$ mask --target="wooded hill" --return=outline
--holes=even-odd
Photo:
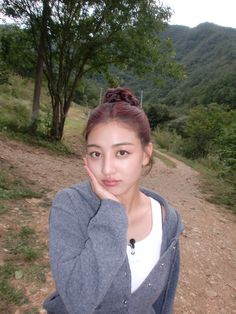
[[[131,75],[123,74],[124,83],[131,87],[138,92],[142,89],[144,93],[144,101],[150,103],[163,103],[167,105],[181,105],[186,104],[190,105],[207,104],[214,102],[221,104],[227,104],[236,109],[236,29],[224,27],[209,23],[203,23],[194,28],[182,26],[169,26],[164,35],[171,38],[176,52],[176,60],[185,67],[185,78],[179,82],[169,81],[163,86],[157,87],[153,81],[153,77],[146,77],[142,80],[134,80]]]
[[[153,134],[153,141],[160,147],[188,158],[201,161],[206,167],[210,174],[211,182],[206,185],[205,191],[209,189],[213,196],[214,202],[223,203],[236,211],[236,85],[236,29],[227,28],[208,23],[204,23],[192,29],[184,26],[171,26],[161,35],[172,39],[175,49],[177,62],[185,67],[185,77],[182,81],[167,80],[166,84],[158,87],[154,81],[161,77],[157,71],[141,79],[136,77],[126,70],[120,70],[110,65],[108,73],[113,82],[108,84],[101,74],[92,74],[83,77],[76,91],[74,102],[89,107],[97,105],[100,99],[101,93],[108,86],[118,85],[131,87],[138,97],[143,90],[143,104],[149,119]],[[29,129],[31,96],[22,97],[23,93],[29,92],[28,84],[32,82],[34,70],[33,63],[35,56],[25,33],[18,28],[10,28],[2,43],[6,50],[2,49],[4,58],[2,64],[0,59],[0,130],[28,133],[32,137],[31,127]],[[50,128],[51,114],[45,81],[42,90],[45,94],[46,101],[41,100],[40,115],[37,135],[44,139],[50,134]],[[17,78],[11,75],[12,72],[18,74]],[[21,84],[18,88],[16,82]],[[25,106],[26,100],[29,106]],[[0,32],[4,30],[3,25]],[[124,67],[130,63],[126,62]]]

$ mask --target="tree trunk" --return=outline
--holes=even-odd
[[[51,126],[50,135],[52,139],[59,140],[59,115],[60,117],[59,110],[59,104],[55,103],[53,106],[52,119]]]
[[[50,134],[51,138],[54,140],[60,141],[62,139],[63,135],[64,127],[66,118],[66,114],[64,114],[64,112],[63,108],[60,107],[60,101],[58,97],[56,97],[56,98],[54,101],[52,117],[52,120]]]
[[[44,55],[46,47],[45,46],[45,40],[47,33],[47,26],[48,20],[50,17],[51,11],[49,5],[48,0],[44,0],[43,2],[42,23],[40,29],[40,34],[39,45],[37,50],[38,53],[36,69],[35,82],[34,88],[33,103],[32,107],[31,124],[31,130],[36,134],[38,123],[40,104],[40,99],[42,82],[43,74]]]
[[[55,115],[53,112],[52,125],[50,135],[53,140],[60,141],[62,139],[63,135],[64,128],[65,122],[65,117],[61,118],[60,121],[57,121],[56,118],[57,116],[57,112],[55,112]]]
[[[58,97],[59,92],[57,92],[57,96],[53,95],[51,92],[53,113],[51,126],[50,135],[52,139],[60,141],[62,139],[64,132],[64,127],[66,119],[66,117],[73,99],[76,88],[77,87],[81,77],[82,76],[78,75],[71,89],[71,91],[70,95],[67,100],[66,99],[62,106],[62,104],[61,104],[59,96]]]
[[[39,51],[38,55],[38,59],[37,62],[35,80],[34,90],[33,101],[32,109],[31,122],[31,130],[34,132],[32,133],[36,133],[38,124],[39,113],[40,105],[40,100],[41,90],[43,71],[43,60],[42,55]]]

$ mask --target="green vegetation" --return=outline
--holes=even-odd
[[[48,90],[45,77],[42,83],[40,108],[36,133],[32,133],[31,124],[31,104],[33,96],[33,89],[32,76],[34,72],[34,63],[37,58],[33,49],[28,49],[32,43],[30,39],[30,32],[14,27],[0,27],[0,37],[1,41],[0,58],[0,128],[1,134],[23,140],[33,145],[41,145],[59,154],[71,154],[74,135],[81,133],[89,110],[97,104],[102,96],[101,92],[112,82],[113,86],[119,84],[131,87],[138,96],[143,91],[144,110],[147,112],[153,132],[153,136],[159,148],[165,149],[191,161],[200,163],[203,175],[208,184],[203,185],[205,191],[209,192],[215,202],[225,204],[235,211],[236,189],[236,89],[235,85],[236,75],[236,30],[206,23],[193,28],[178,26],[169,26],[163,34],[164,26],[157,29],[156,35],[161,37],[160,45],[154,47],[157,59],[167,53],[167,59],[162,60],[167,66],[161,65],[157,72],[154,66],[152,73],[146,73],[141,79],[131,74],[131,69],[138,73],[151,68],[153,64],[145,64],[146,57],[138,54],[142,62],[134,64],[134,60],[124,61],[127,66],[119,68],[114,60],[108,60],[109,66],[95,72],[81,76],[80,83],[76,89],[73,98],[79,106],[74,103],[68,112],[68,102],[61,101],[67,90],[65,85],[62,89],[59,77],[57,87],[61,89],[58,93],[62,107],[64,106],[67,120],[61,120],[61,127],[65,129],[64,140],[60,143],[51,139],[53,111],[51,104],[54,96]],[[24,182],[8,182],[3,172],[0,178],[0,198],[7,200],[28,197],[38,197],[36,193],[24,186]],[[181,80],[166,79],[164,84],[157,85],[160,77],[164,78],[168,76],[169,65],[175,65],[169,60],[170,56],[185,68],[185,77]],[[101,55],[95,57],[96,61],[107,59],[107,50]],[[121,46],[125,48],[122,35],[113,47]],[[53,60],[53,72],[58,70],[56,53]],[[0,207],[0,215],[5,215],[7,208],[4,203]],[[176,52],[174,59],[169,37],[172,39]],[[176,72],[176,76],[182,72],[175,66],[170,73]],[[140,43],[135,36],[135,41],[129,44],[143,45],[143,39]],[[72,86],[73,79],[66,82],[69,91]],[[30,50],[29,59],[25,60],[25,53]],[[149,27],[147,36],[153,35],[153,31]],[[63,30],[63,25],[59,25],[58,32]],[[93,62],[86,65],[86,69],[94,64]],[[133,58],[133,50],[127,48]],[[164,10],[165,18],[170,13]],[[78,110],[80,117],[75,117]],[[96,39],[103,41],[102,36]],[[33,6],[33,12],[38,13]],[[54,76],[58,78],[58,71]],[[26,47],[21,47],[24,42]],[[138,29],[143,31],[142,26]],[[65,72],[70,69],[64,68]],[[122,20],[125,15],[120,16]],[[90,17],[96,20],[95,16]]]
[[[163,129],[156,129],[153,134],[156,143],[162,148],[180,155],[191,160],[195,161],[194,165],[196,166],[196,161],[201,164],[200,171],[203,175],[203,191],[209,193],[208,199],[219,204],[223,204],[227,206],[236,213],[236,136],[235,138],[236,130],[236,111],[216,104],[212,104],[208,106],[198,106],[190,110],[189,114],[185,120],[180,133],[177,128],[176,130],[169,129],[167,124]]]
[[[4,264],[0,266],[0,310],[3,309],[8,308],[9,304],[13,304],[20,305],[28,301],[24,294],[23,290],[15,287],[13,283],[14,280],[25,280],[29,282],[36,279],[39,282],[45,282],[45,265],[38,265],[33,263],[40,257],[43,248],[41,244],[38,242],[36,232],[31,228],[27,226],[23,226],[19,231],[11,230],[8,232],[5,244],[5,249],[8,253]]]
[[[20,289],[16,289],[9,284],[6,280],[0,278],[0,301],[4,303],[7,302],[17,304],[15,305],[20,305],[27,302],[27,298],[25,297],[23,293]],[[3,305],[0,305],[0,310],[2,306]]]
[[[34,198],[32,197],[38,198],[42,197],[42,191],[40,192],[36,192],[29,188],[25,181],[22,179],[17,178],[17,179],[8,175],[5,170],[1,169],[2,170],[0,176],[0,199],[7,200],[11,200],[23,198]],[[4,205],[2,205],[2,211],[6,210],[5,209]],[[1,208],[0,211],[1,213]]]
[[[6,213],[7,211],[7,209],[5,205],[4,204],[0,204],[0,216]]]
[[[232,108],[236,108],[236,29],[224,27],[209,23],[203,23],[194,28],[182,26],[169,26],[162,36],[171,38],[176,52],[176,61],[180,63],[185,69],[185,75],[182,80],[167,79],[163,85],[155,85],[155,76],[151,75],[147,75],[141,80],[133,77],[130,73],[121,73],[123,84],[132,87],[138,95],[142,89],[144,103],[151,105],[159,103],[167,105],[171,111],[180,106],[185,106],[192,107],[198,105],[207,105],[211,103],[225,104]]]
[[[9,253],[9,258],[15,260],[13,259],[17,256],[17,260],[22,260],[28,262],[35,261],[39,256],[42,248],[36,246],[36,242],[37,238],[35,231],[31,228],[26,226],[22,226],[19,232],[11,231],[9,232],[8,237],[6,241],[6,245],[5,246]]]
[[[0,208],[1,222],[4,227],[1,237],[1,242],[3,246],[1,252],[3,261],[0,266],[0,313],[12,313],[14,306],[19,306],[28,303],[28,299],[25,294],[25,286],[35,281],[38,286],[46,281],[45,273],[48,268],[47,263],[43,260],[43,253],[46,248],[41,242],[35,229],[28,225],[31,214],[31,205],[25,200],[28,198],[42,198],[45,191],[37,186],[31,181],[18,176],[15,168],[9,165],[7,162],[3,161],[0,167],[0,196],[1,204]]]
[[[40,197],[41,195],[40,193],[34,192],[31,189],[27,188],[22,188],[22,181],[20,180],[16,180],[10,183],[14,186],[13,188],[9,188],[8,183],[6,180],[6,177],[5,177],[1,175],[0,178],[0,199],[14,199],[25,198]]]
[[[84,42],[81,46],[83,57],[91,51],[84,36],[89,35],[89,43],[93,45],[91,38],[96,39],[98,44],[104,43],[106,50],[100,49],[101,55],[89,58],[89,63],[81,70],[87,71],[88,67],[104,64],[98,71],[87,74],[82,72],[80,83],[71,99],[67,90],[60,80],[66,78],[58,73],[60,69],[76,74],[74,62],[68,58],[59,67],[56,61],[58,57],[57,52],[52,55],[53,60],[52,79],[49,90],[44,76],[42,81],[39,114],[37,118],[37,133],[32,127],[31,118],[36,56],[29,34],[24,28],[0,26],[0,137],[5,136],[20,140],[32,145],[39,145],[58,154],[68,155],[73,153],[74,147],[79,155],[82,151],[82,139],[81,134],[90,109],[99,103],[101,93],[106,87],[119,85],[131,87],[138,96],[142,90],[144,109],[148,115],[153,132],[153,138],[160,152],[154,151],[155,155],[171,168],[176,166],[172,160],[160,153],[163,150],[187,163],[202,174],[202,190],[209,201],[225,206],[236,213],[236,43],[236,30],[206,23],[192,29],[180,26],[169,26],[161,39],[172,38],[176,51],[175,59],[169,40],[160,45],[157,39],[162,28],[158,30],[153,40],[147,42],[143,36],[143,24],[139,25],[138,32],[142,35],[128,40],[126,32],[118,33],[116,44],[111,41],[108,46],[102,35],[106,33],[104,28],[91,37],[91,29],[82,23],[86,28],[76,35],[82,36],[76,43]],[[23,287],[33,283],[35,289],[45,282],[48,265],[43,255],[45,246],[40,240],[38,231],[30,224],[32,212],[26,198],[39,198],[39,210],[49,209],[50,203],[44,196],[44,191],[33,182],[19,176],[14,168],[1,160],[0,169],[0,213],[1,223],[5,224],[4,232],[1,237],[3,262],[0,266],[0,313],[15,313],[14,307],[28,302]],[[51,137],[53,113],[52,106],[56,94],[59,98],[59,104],[63,107],[61,125],[65,129],[64,136],[61,142],[56,141]],[[184,67],[186,74],[184,80],[165,79],[169,74],[170,67],[173,66],[171,73],[177,76],[182,72],[174,65],[176,60]],[[145,65],[145,60],[150,58],[150,45],[155,51],[154,57],[163,60],[162,64],[156,63],[157,70],[151,62]],[[112,17],[108,9],[111,25],[120,27],[118,18],[126,17],[115,13]],[[141,79],[130,72],[131,68],[138,74],[153,67],[152,73],[146,73]],[[65,31],[63,35],[53,37],[64,40],[67,35],[69,40],[73,39],[74,33]],[[119,70],[113,53],[115,49],[119,62],[124,55],[123,64]],[[38,308],[27,308],[23,314],[38,314]],[[71,89],[73,84],[73,78],[65,82]],[[147,31],[156,32],[151,23]],[[55,94],[50,94],[50,89],[55,87]],[[69,44],[64,45],[70,55]],[[135,61],[134,54],[136,58],[141,58],[140,63]],[[55,47],[59,43],[54,42],[51,47]],[[73,105],[67,111],[69,103]],[[25,2],[17,1],[20,5]],[[43,19],[37,17],[38,22]],[[122,46],[122,53],[118,48]],[[68,97],[64,103],[64,96]],[[164,15],[169,13],[163,10]],[[106,61],[112,66],[107,66]],[[65,4],[59,1],[59,5]]]
[[[31,107],[33,85],[32,80],[16,75],[10,75],[8,83],[0,85],[0,132],[6,136],[20,140],[33,145],[45,147],[53,152],[64,155],[68,155],[73,153],[69,147],[62,142],[55,141],[49,137],[51,116],[50,107],[48,106],[49,100],[46,89],[42,89],[42,101],[40,113],[40,120],[38,126],[38,131],[35,135],[31,131],[30,123]]]
[[[171,168],[175,168],[176,166],[176,164],[169,158],[165,156],[159,152],[155,150],[154,151],[154,156],[161,160],[167,167]]]
[[[166,26],[171,13],[169,7],[153,0],[147,1],[143,0],[135,1],[131,0],[121,1],[84,2],[70,1],[41,1],[31,2],[19,0],[11,1],[2,0],[0,10],[3,15],[17,19],[20,26],[2,28],[0,39],[1,47],[0,51],[2,62],[10,68],[25,76],[33,67],[35,74],[35,84],[32,110],[31,131],[36,132],[38,124],[38,116],[40,105],[40,95],[43,79],[47,82],[52,113],[50,127],[50,136],[56,140],[62,140],[65,120],[71,104],[76,95],[76,91],[85,75],[102,73],[109,82],[116,83],[110,72],[110,67],[115,64],[120,69],[128,68],[140,76],[148,72],[153,72],[158,79],[165,77],[175,77],[179,75],[180,67],[176,65],[170,40],[160,36]]]
[[[173,118],[169,109],[168,106],[161,104],[153,104],[144,108],[147,114],[150,124],[151,129],[154,130],[158,124],[158,126],[162,125],[168,121],[172,120]]]
[[[39,241],[35,230],[27,226],[23,226],[18,231],[14,230],[9,230],[6,237],[4,250],[7,252],[7,257],[4,262],[4,264],[0,266],[0,310],[8,309],[10,304],[20,305],[29,301],[26,298],[22,289],[16,288],[14,282],[18,280],[28,283],[34,281],[38,283],[45,283],[45,270],[49,267],[44,263],[39,263],[42,253],[45,248]]]
[[[23,133],[15,132],[7,130],[3,130],[1,133],[5,136],[19,140],[31,145],[46,148],[46,149],[59,155],[73,155],[74,153],[72,149],[67,145],[63,142],[59,142],[46,137],[43,135],[39,134],[35,135],[31,135],[27,133]]]

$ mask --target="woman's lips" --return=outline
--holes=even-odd
[[[102,180],[103,184],[108,187],[113,187],[119,184],[120,180]]]

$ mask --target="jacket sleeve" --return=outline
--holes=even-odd
[[[166,287],[160,296],[154,304],[153,307],[155,311],[155,313],[160,314],[169,314],[173,313],[173,308],[175,295],[178,282],[179,274],[180,263],[180,259],[179,240],[176,245],[175,256],[174,254],[173,263],[171,269]]]
[[[100,304],[104,297],[112,282],[114,277],[126,258],[127,232],[128,221],[125,211],[121,204],[112,200],[102,200],[99,208],[97,212],[88,223],[87,231],[81,226],[80,215],[83,216],[85,202],[78,198],[76,202],[70,194],[69,188],[58,193],[53,203],[50,215],[49,232],[50,252],[52,271],[58,291],[69,314],[81,314],[92,313],[96,307]],[[80,216],[78,213],[78,206],[79,210]]]

